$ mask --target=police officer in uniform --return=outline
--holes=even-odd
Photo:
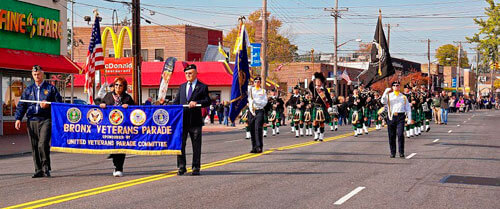
[[[51,177],[50,150],[51,128],[51,105],[43,102],[62,102],[62,98],[56,87],[47,82],[44,81],[44,73],[41,67],[35,64],[32,69],[32,75],[35,83],[27,87],[24,91],[21,97],[22,100],[28,100],[39,101],[42,103],[35,103],[19,102],[16,109],[15,119],[16,117],[15,128],[20,131],[22,118],[26,115],[28,120],[27,123],[28,134],[31,142],[32,154],[35,167],[35,173],[31,178],[47,177]]]
[[[392,83],[392,88],[387,88],[384,92],[381,99],[382,103],[387,106],[388,112],[388,120],[387,120],[389,140],[390,150],[390,157],[394,159],[396,152],[396,135],[398,139],[398,148],[401,158],[405,158],[404,149],[404,126],[406,117],[408,117],[408,121],[412,121],[412,118],[410,104],[408,100],[405,95],[400,92],[400,81],[396,81]]]

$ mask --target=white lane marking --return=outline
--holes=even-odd
[[[408,159],[409,159],[416,155],[418,153],[414,153],[410,154],[410,155],[405,158]]]
[[[136,155],[126,155],[125,159],[126,158],[132,158],[138,156]]]
[[[238,139],[234,140],[227,141],[224,143],[233,142],[240,141],[240,139]]]
[[[439,141],[441,139],[436,139],[432,141],[434,142],[434,143]]]
[[[449,130],[448,133],[451,133],[452,131],[453,130]]]
[[[458,127],[460,127],[459,123],[457,126]]]
[[[358,187],[352,191],[335,202],[334,205],[340,205],[342,204],[349,199],[364,189],[366,188],[364,187]]]

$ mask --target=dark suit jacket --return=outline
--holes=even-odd
[[[187,100],[186,95],[186,90],[187,82],[182,84],[181,85],[178,92],[173,104],[183,105],[185,104],[189,104],[189,102],[194,101],[203,106],[201,107],[208,107],[211,102],[209,95],[208,86],[204,84],[198,80],[195,87],[189,100]],[[191,127],[199,127],[203,126],[204,122],[202,117],[201,108],[196,106],[195,108],[184,108],[183,123],[184,128]]]

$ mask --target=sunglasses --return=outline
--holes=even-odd
[[[194,73],[192,72],[185,72],[186,75],[192,75]]]
[[[121,87],[125,87],[124,86],[123,84],[115,84],[115,86]]]
[[[396,87],[401,86],[399,84],[395,84],[392,86]]]

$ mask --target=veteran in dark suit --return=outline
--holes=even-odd
[[[184,71],[187,82],[182,84],[181,85],[173,104],[182,105],[189,105],[189,107],[184,108],[183,115],[183,127],[181,155],[177,156],[178,175],[183,175],[186,171],[186,163],[185,148],[188,135],[190,136],[193,148],[192,175],[200,175],[201,157],[202,135],[202,127],[204,124],[202,116],[201,108],[209,106],[211,101],[209,95],[208,86],[204,84],[197,79],[197,70],[196,65],[192,64],[186,67]],[[202,106],[197,106],[198,103]]]

